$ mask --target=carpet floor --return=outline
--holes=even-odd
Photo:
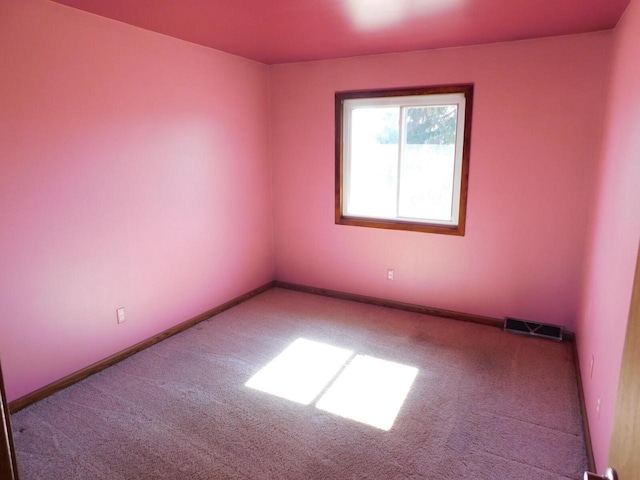
[[[588,469],[573,355],[571,344],[505,333],[495,328],[275,288],[129,358],[11,416],[21,480],[260,479],[504,479],[578,479]],[[351,365],[343,366],[312,402],[306,405],[245,386],[252,377],[298,339],[339,347],[360,356],[413,367],[418,370],[392,426],[388,431],[321,409],[319,403]],[[361,413],[377,405],[377,395],[354,409]],[[380,374],[375,392],[384,392],[385,376]]]

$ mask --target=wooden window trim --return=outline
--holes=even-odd
[[[461,236],[465,235],[468,188],[469,165],[473,103],[473,84],[456,84],[454,85],[445,85],[396,89],[364,90],[336,92],[335,97],[335,224],[401,230]],[[344,100],[366,98],[376,98],[402,96],[445,94],[449,93],[463,93],[465,97],[465,119],[462,157],[459,214],[458,225],[440,225],[433,223],[426,223],[384,219],[376,219],[357,217],[343,217],[343,108]]]

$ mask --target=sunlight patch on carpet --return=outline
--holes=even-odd
[[[326,344],[305,339],[299,338],[292,343],[281,353],[246,382],[245,386],[271,394],[289,400],[306,405],[310,404],[320,393],[353,354],[352,351]]]
[[[315,406],[321,410],[384,430],[390,430],[418,373],[417,368],[365,355],[354,355],[354,351],[302,338],[298,338],[281,353],[249,379],[245,384],[247,387],[305,405],[309,405],[319,396]]]
[[[364,355],[359,355],[354,358],[317,403],[316,407],[322,410],[385,430],[390,430],[401,407],[418,373],[417,368]]]

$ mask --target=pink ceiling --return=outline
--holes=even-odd
[[[54,0],[54,1],[137,26],[269,64],[466,45],[570,34],[609,29],[614,27],[630,0]]]

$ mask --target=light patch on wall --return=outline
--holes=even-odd
[[[418,372],[417,368],[365,355],[356,355],[350,350],[310,340],[299,338],[247,381],[245,386],[308,406],[318,397],[316,408],[384,430],[390,430],[413,384]]]
[[[402,22],[411,18],[424,16],[448,10],[459,5],[464,0],[396,0],[392,1],[380,0],[348,0],[347,4],[349,14],[357,27],[362,30],[370,30],[388,27]]]

